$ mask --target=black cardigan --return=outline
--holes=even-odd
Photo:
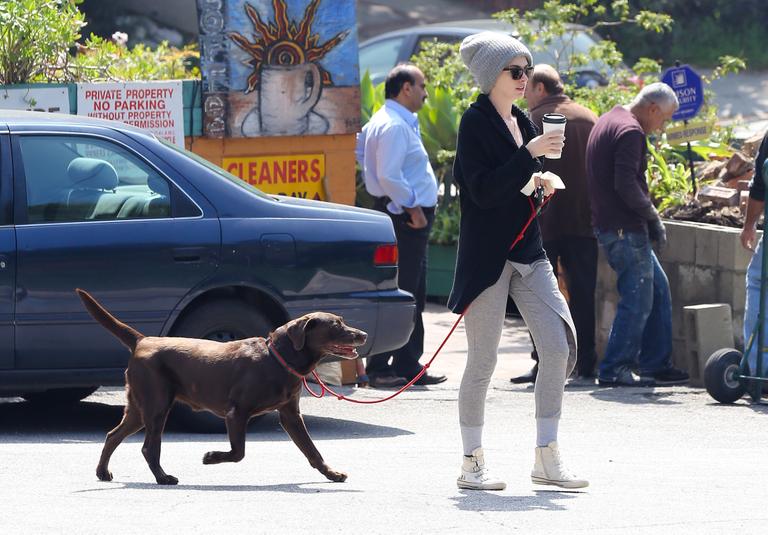
[[[509,252],[509,248],[532,214],[528,198],[520,192],[533,173],[541,169],[541,162],[524,149],[519,148],[504,121],[498,113],[486,94],[481,94],[463,115],[458,132],[457,149],[453,172],[460,191],[461,222],[455,276],[448,305],[455,313],[462,313],[479,294],[499,279],[507,259],[526,264],[545,257],[538,222],[534,219],[519,243]],[[512,112],[516,117],[526,143],[537,135],[537,129],[522,110],[513,105]]]

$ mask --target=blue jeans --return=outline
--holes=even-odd
[[[763,242],[763,238],[761,238],[749,264],[746,279],[746,300],[744,318],[744,347],[746,351],[750,338],[755,330],[758,318],[760,302],[760,282],[762,270]],[[748,360],[751,373],[754,374],[761,373],[756,369],[757,359],[757,337],[755,332],[755,338],[748,356]],[[763,323],[764,346],[768,344],[768,313]],[[762,367],[762,376],[766,375],[765,371],[768,366],[766,359],[768,356],[764,352]]]
[[[617,287],[619,295],[619,303],[599,372],[600,379],[614,380],[622,368],[636,369],[641,376],[649,376],[671,366],[672,338],[671,309],[671,299],[668,280],[652,248],[648,237],[645,233],[613,231],[598,232],[598,242],[606,254],[609,264],[618,276]]]

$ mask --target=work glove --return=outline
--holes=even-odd
[[[656,243],[659,250],[663,249],[666,245],[667,241],[666,232],[664,225],[661,220],[658,214],[656,218],[648,220],[648,234],[651,241]]]

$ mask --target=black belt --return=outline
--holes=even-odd
[[[392,214],[386,208],[388,204],[391,200],[389,197],[375,197],[374,204],[373,208],[379,211],[395,216],[400,214]],[[429,207],[424,207],[420,207],[425,214],[432,214],[435,210],[435,206]]]

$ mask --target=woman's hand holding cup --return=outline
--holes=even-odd
[[[560,154],[564,145],[564,130],[555,130],[543,134],[532,139],[526,146],[526,148],[533,158],[555,153]]]

